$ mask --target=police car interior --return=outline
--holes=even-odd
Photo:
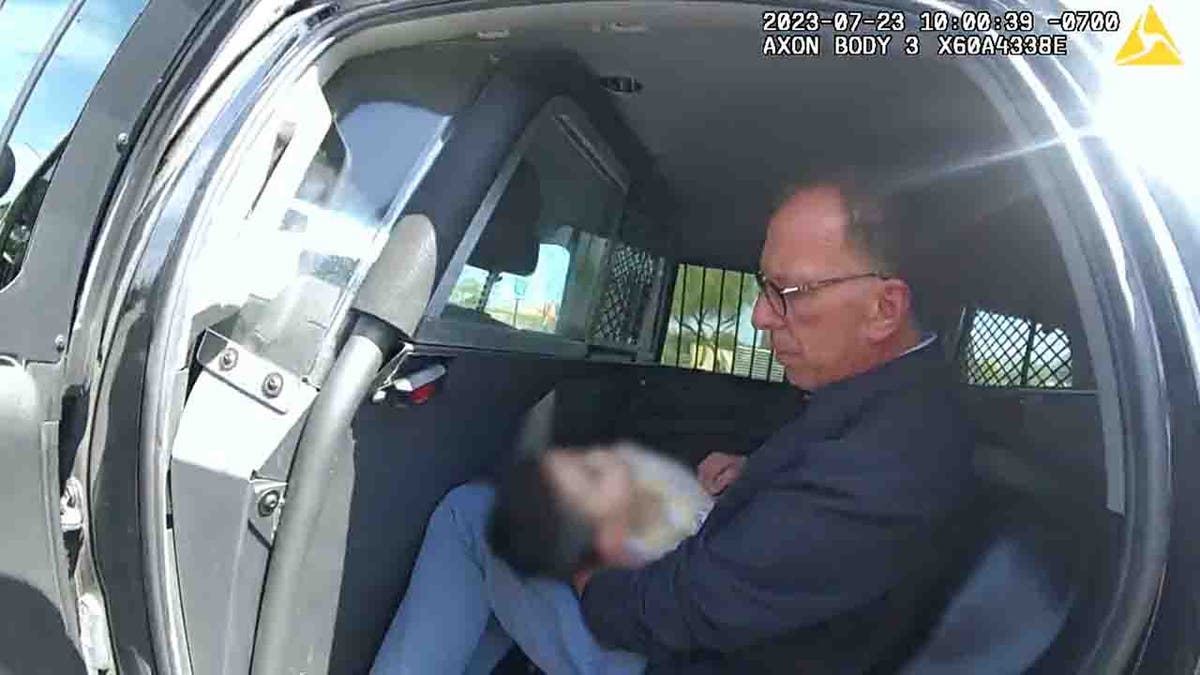
[[[93,250],[117,260],[92,270],[77,309],[101,318],[78,322],[65,358],[92,384],[61,437],[63,469],[86,485],[91,526],[67,548],[74,590],[103,588],[110,652],[84,650],[124,672],[217,673],[366,672],[405,589],[429,514],[451,486],[494,473],[519,453],[555,444],[631,437],[693,465],[712,450],[747,454],[805,404],[748,318],[766,221],[785,189],[807,179],[846,171],[903,202],[921,327],[934,331],[962,383],[977,441],[975,464],[985,490],[952,575],[927,599],[927,626],[905,626],[904,672],[1116,672],[1170,672],[1186,661],[1170,638],[1148,639],[1151,616],[1194,592],[1165,572],[1173,507],[1171,449],[1195,429],[1163,424],[1177,397],[1195,396],[1183,328],[1154,329],[1179,280],[1166,265],[1131,262],[1156,236],[1133,226],[1155,220],[1145,192],[1102,139],[1072,132],[1087,120],[1085,64],[1001,58],[941,58],[925,55],[763,57],[762,6],[720,2],[586,2],[511,5],[364,3],[231,21],[203,59],[193,52],[189,84],[148,115],[104,223],[127,235],[98,237]],[[516,652],[496,672],[521,672]]]

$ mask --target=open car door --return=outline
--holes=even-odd
[[[221,0],[77,0],[52,6],[15,0],[0,5],[0,31],[6,45],[4,70],[18,74],[14,86],[0,92],[0,108],[8,111],[0,131],[0,453],[0,614],[0,672],[27,673],[112,670],[143,673],[154,661],[138,570],[127,571],[121,559],[105,569],[95,554],[94,514],[111,506],[136,505],[137,470],[119,477],[129,496],[92,494],[101,463],[89,450],[136,434],[137,419],[108,421],[134,424],[96,437],[97,395],[106,390],[101,367],[112,348],[106,331],[121,270],[144,252],[137,247],[136,219],[120,209],[150,189],[146,161],[171,143],[175,120],[188,114],[229,64],[296,7],[282,2],[267,6]],[[108,604],[121,605],[126,625],[142,625],[139,638],[113,651]],[[137,518],[116,507],[112,512],[136,538]]]

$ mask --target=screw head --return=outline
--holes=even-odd
[[[265,517],[271,515],[279,505],[281,500],[281,496],[278,490],[270,490],[262,495],[257,502],[257,511],[259,515]]]
[[[116,140],[116,148],[121,151],[125,150],[129,143],[129,136],[127,132],[122,132],[117,135]]]
[[[56,351],[60,352],[64,351],[67,345],[67,341],[65,336],[60,334],[55,336],[54,341],[54,346]]]
[[[262,386],[262,393],[269,398],[277,397],[281,393],[284,383],[283,377],[278,373],[270,373],[264,380]]]
[[[238,361],[238,351],[230,346],[221,352],[218,361],[218,366],[220,370],[227,371],[233,369],[236,365]]]

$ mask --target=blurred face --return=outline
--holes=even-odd
[[[761,293],[754,307],[753,324],[770,333],[777,360],[784,366],[787,379],[795,386],[811,390],[862,372],[880,363],[884,344],[894,337],[908,311],[907,286],[901,281],[869,277],[826,286],[811,293],[798,292],[785,296],[786,314],[775,310]],[[847,216],[839,191],[833,186],[816,186],[795,192],[771,218],[759,264],[767,279],[784,288],[834,278],[876,271],[871,261],[846,239]]]
[[[633,493],[633,478],[630,466],[616,451],[602,447],[580,451],[572,450],[550,450],[545,455],[544,466],[549,478],[568,505],[598,527],[610,525],[624,526],[632,509]]]

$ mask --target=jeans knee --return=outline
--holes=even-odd
[[[466,530],[473,530],[477,527],[481,529],[489,513],[494,497],[494,487],[483,483],[466,483],[453,488],[441,499],[430,519],[430,526],[442,521]]]

